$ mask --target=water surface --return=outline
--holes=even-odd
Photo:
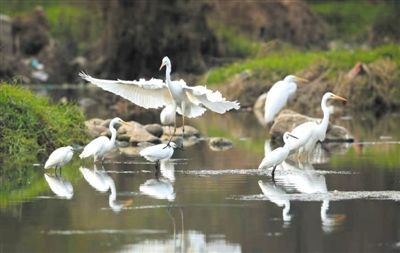
[[[276,171],[276,185],[271,181],[270,170],[260,171],[256,169],[265,153],[269,150],[268,134],[266,129],[260,126],[252,113],[240,112],[221,116],[209,113],[202,118],[190,121],[205,135],[229,137],[234,143],[234,147],[226,151],[212,151],[205,140],[182,151],[176,151],[172,161],[162,165],[160,178],[155,178],[154,165],[139,157],[128,157],[116,154],[95,168],[93,164],[76,160],[64,169],[60,177],[50,172],[46,177],[41,166],[36,167],[42,181],[35,184],[43,186],[33,198],[11,202],[0,210],[0,252],[268,252],[311,252],[332,251],[359,252],[398,251],[400,247],[400,135],[398,129],[400,118],[395,115],[389,115],[378,120],[370,116],[340,117],[354,115],[337,115],[337,123],[346,127],[353,133],[356,142],[327,153],[322,148],[313,163],[286,161]]]

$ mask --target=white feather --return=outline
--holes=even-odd
[[[44,168],[46,169],[54,167],[62,167],[72,159],[73,155],[72,147],[71,146],[67,146],[65,147],[61,147],[52,152],[45,164]]]
[[[83,72],[79,73],[80,77],[89,82],[107,91],[111,92],[120,96],[142,107],[146,108],[159,108],[169,104],[172,104],[173,102],[172,98],[165,83],[160,79],[154,79],[147,80],[143,79],[130,81],[120,80],[112,80],[100,79],[94,78],[87,74]]]

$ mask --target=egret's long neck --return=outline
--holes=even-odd
[[[169,63],[167,64],[166,65],[166,83],[169,87],[171,84],[171,75],[170,77],[171,71],[171,64]]]
[[[329,124],[329,120],[330,114],[329,110],[327,106],[327,98],[323,98],[321,102],[321,106],[323,113],[323,118],[320,124],[321,126],[324,130],[325,133],[327,129]]]
[[[114,145],[115,143],[116,138],[117,134],[117,132],[115,128],[114,127],[114,123],[112,123],[111,125],[110,123],[109,129],[111,133],[111,137],[110,141],[111,145]]]

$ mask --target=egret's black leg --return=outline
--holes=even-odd
[[[276,183],[275,180],[275,170],[277,166],[276,164],[273,168],[272,173],[272,180],[274,184]]]
[[[185,118],[183,114],[182,116],[182,138],[184,138],[185,128],[184,129],[185,125]]]
[[[169,147],[170,147],[170,142],[171,142],[173,137],[175,136],[176,130],[176,119],[174,125],[174,130],[171,136],[170,137],[170,138],[167,144],[164,148]]]

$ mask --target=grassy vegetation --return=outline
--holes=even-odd
[[[49,23],[51,36],[57,39],[64,45],[68,45],[69,49],[73,49],[80,53],[82,53],[89,49],[89,46],[96,42],[103,30],[102,29],[103,25],[101,21],[100,14],[97,10],[98,5],[88,2],[81,2],[54,0],[50,1],[40,0],[34,1],[14,0],[7,3],[9,4],[2,4],[2,13],[13,17],[18,16],[27,16],[31,14],[37,6],[42,6]],[[87,5],[95,7],[93,8],[86,8],[89,6]]]
[[[251,39],[242,34],[238,31],[232,27],[228,27],[224,24],[215,20],[209,19],[207,22],[209,26],[214,32],[215,35],[220,42],[219,44],[224,46],[223,50],[223,54],[232,56],[241,57],[245,57],[254,55],[259,50],[260,44],[251,40]]]
[[[257,57],[246,60],[235,62],[235,63],[210,70],[204,77],[203,82],[211,86],[215,86],[224,83],[235,75],[248,70],[252,72],[253,76],[262,78],[273,73],[279,76],[284,76],[291,73],[296,73],[303,70],[312,65],[319,62],[325,62],[330,65],[333,69],[343,69],[348,71],[358,62],[369,63],[381,58],[389,58],[399,65],[400,63],[400,45],[387,45],[378,48],[365,50],[364,49],[325,51],[314,51],[304,52],[294,49],[287,49],[280,51],[274,51],[263,57]]]
[[[382,4],[383,0],[378,4],[371,1],[364,1],[355,0],[351,1],[309,1],[310,9],[322,16],[331,26],[333,30],[330,36],[335,39],[341,39],[347,41],[359,40],[367,38],[370,29],[375,24],[383,17],[395,14],[395,10],[390,1],[386,1],[386,4]],[[391,2],[395,4],[395,1]]]
[[[46,158],[55,148],[71,144],[83,144],[86,140],[84,121],[84,116],[76,106],[59,104],[51,106],[46,98],[39,98],[35,96],[29,91],[15,85],[9,85],[4,83],[0,85],[0,185],[0,192],[9,192],[29,185],[36,176],[35,167],[31,164],[38,163],[43,163]]]

